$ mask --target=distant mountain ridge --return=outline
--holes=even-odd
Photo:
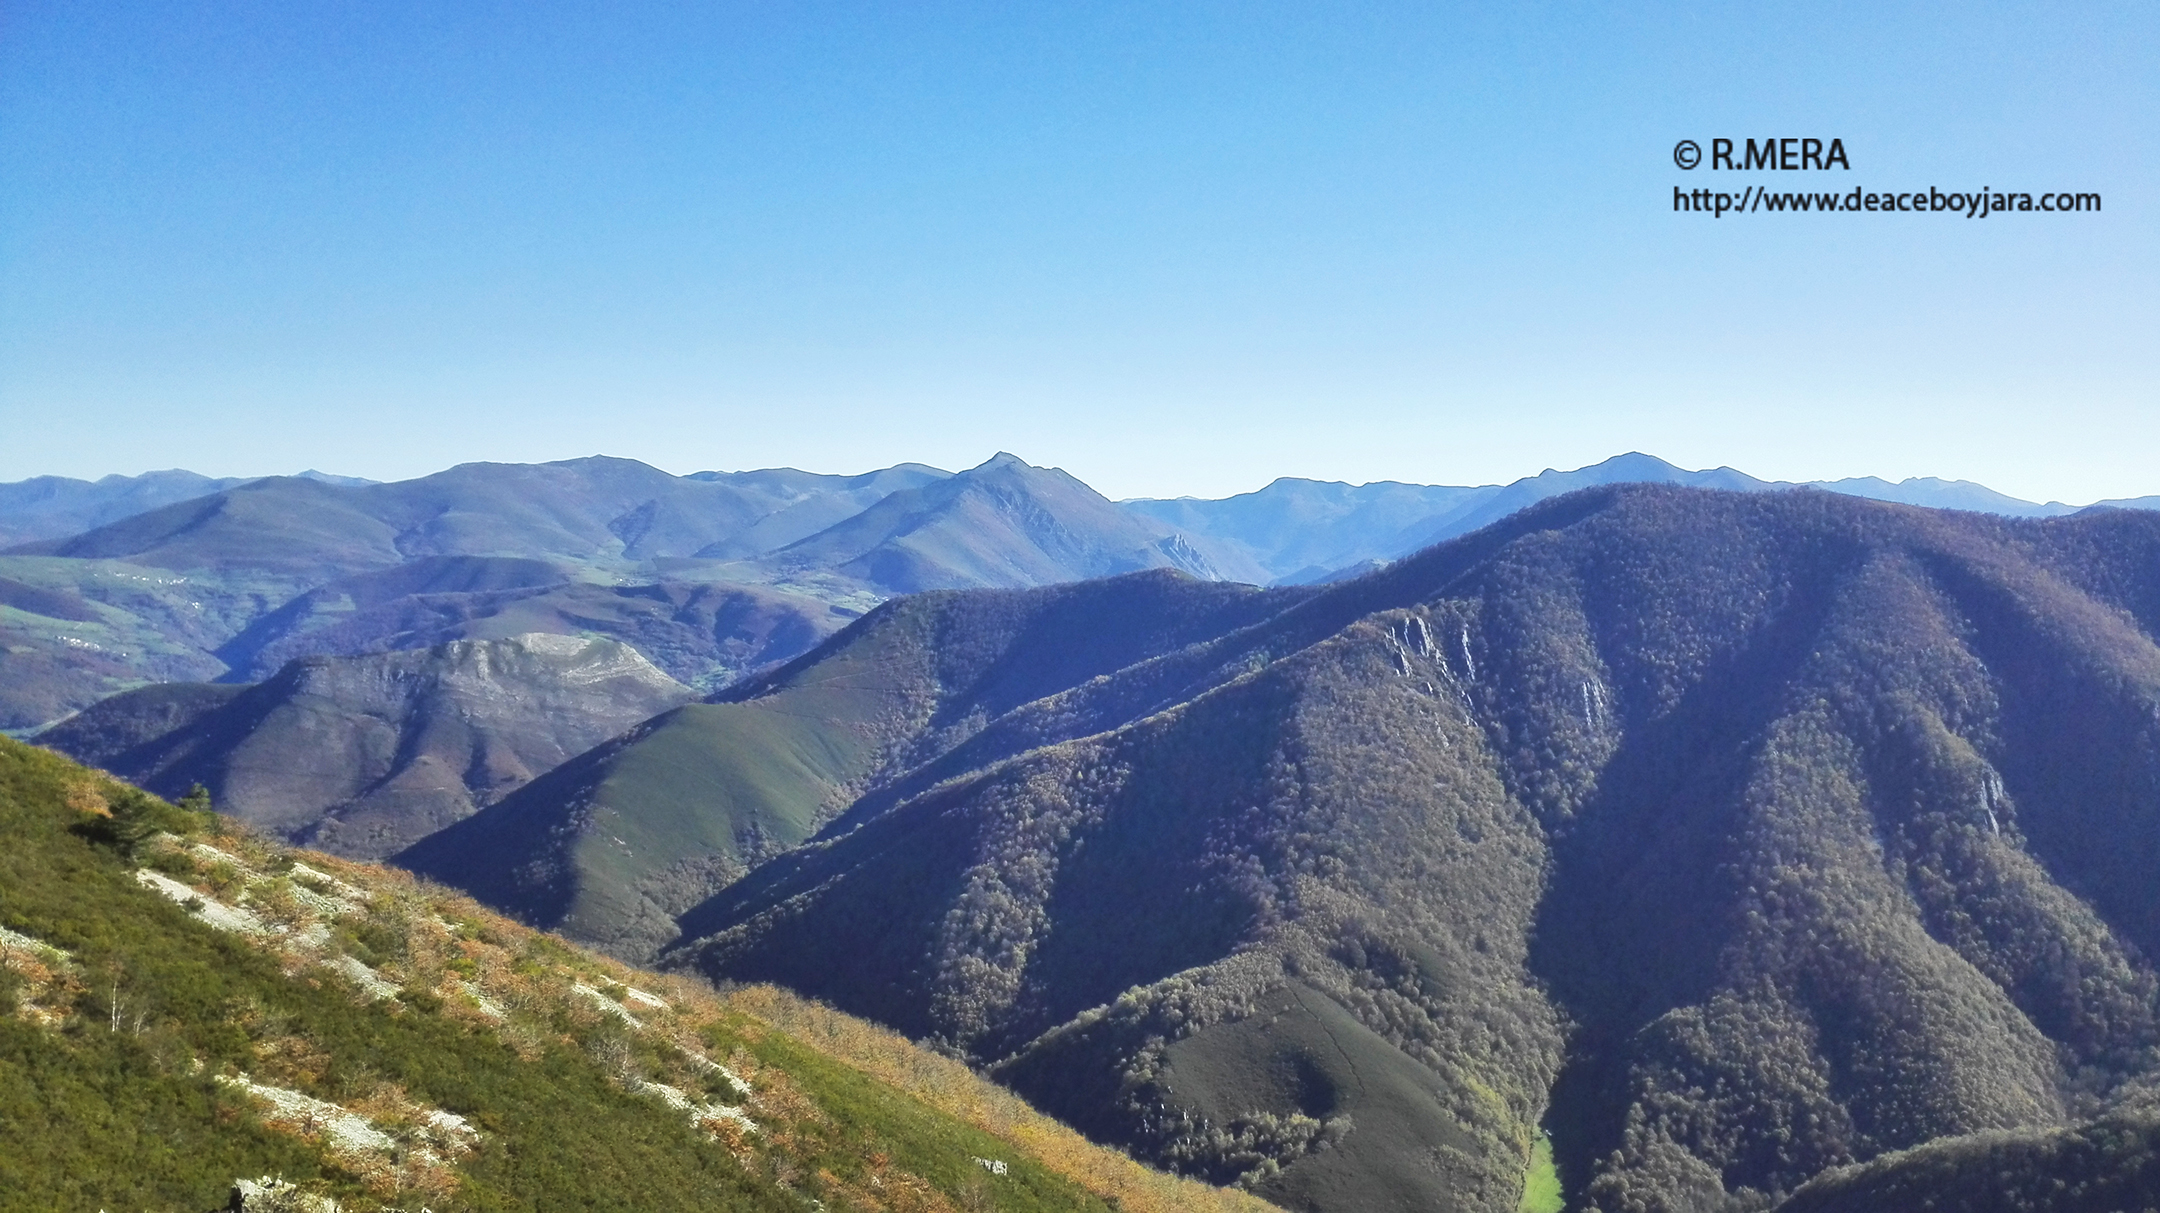
[[[212,478],[175,468],[132,476],[109,475],[93,481],[47,475],[0,485],[0,547],[75,534],[155,508],[239,486],[259,477]],[[377,483],[366,479],[328,474],[312,470],[296,473],[297,478],[347,486]]]
[[[432,476],[388,484],[310,472],[291,477],[213,480],[180,470],[86,482],[49,477],[0,485],[0,540],[20,552],[127,559],[167,567],[235,560],[271,564],[318,555],[344,573],[427,555],[746,561],[778,553],[775,564],[795,572],[841,569],[887,592],[1055,581],[1153,566],[1176,567],[1213,579],[1303,582],[1369,561],[1390,559],[1479,527],[1546,497],[1601,483],[1663,483],[1754,492],[1809,487],[1885,501],[2031,517],[2067,514],[2075,507],[2022,501],[1970,482],[1917,477],[1894,483],[1871,477],[1797,483],[1763,481],[1728,467],[1692,472],[1637,452],[1571,471],[1550,470],[1503,485],[1449,486],[1376,482],[1360,486],[1283,477],[1252,493],[1221,499],[1132,499],[1114,505],[1158,527],[1135,532],[1111,519],[1102,498],[1068,475],[1001,453],[930,498],[920,495],[955,474],[913,463],[848,477],[779,469],[672,476],[633,461],[601,457],[544,465],[466,464]],[[1031,502],[999,523],[990,482],[1039,475],[1020,495],[1058,499],[1058,505]],[[1002,526],[1027,531],[1030,510],[1056,522],[1024,538],[1025,557],[1008,542],[994,553],[968,551]],[[138,519],[139,515],[245,487],[271,496]],[[280,480],[364,491],[317,499]],[[2120,508],[2151,508],[2158,498],[2099,502]],[[1065,547],[1078,564],[1045,557],[1045,544]],[[283,543],[274,533],[281,527],[304,532]],[[128,527],[90,535],[125,519]],[[1092,516],[1080,527],[1065,514]]]
[[[856,516],[775,552],[770,562],[783,569],[837,570],[888,592],[1052,584],[1159,567],[1177,568],[1208,580],[1255,580],[1261,569],[1226,554],[1216,556],[1170,529],[1119,507],[1062,470],[1037,468],[1003,451],[980,466],[942,481],[890,495]]]
[[[1571,489],[1610,483],[1665,483],[1760,492],[1809,487],[1764,482],[1728,468],[1693,473],[1640,453],[1494,486],[1343,485],[1288,478],[1231,499],[1111,502],[1068,473],[1003,454],[957,474],[913,463],[850,476],[777,469],[672,475],[633,460],[598,456],[537,465],[473,463],[409,481],[378,483],[316,473],[230,482],[177,471],[88,482],[47,478],[0,486],[0,535],[41,536],[0,550],[0,728],[22,734],[142,681],[257,681],[299,655],[352,655],[537,631],[610,636],[631,644],[677,679],[704,692],[797,652],[893,595],[939,589],[1035,587],[1159,567],[1251,584],[1327,584],[1347,579]],[[1822,483],[1828,491],[2031,517],[2069,509],[2021,502],[1965,482],[1860,480]]]
[[[1690,472],[1655,457],[1633,451],[1571,472],[1552,469],[1503,485],[1471,487],[1431,486],[1378,482],[1360,486],[1283,477],[1258,491],[1222,499],[1136,499],[1122,503],[1129,509],[1231,545],[1264,568],[1272,581],[1289,584],[1322,583],[1480,528],[1545,499],[1591,486],[1624,483],[1655,483],[1756,493],[1809,488],[1876,500],[2025,517],[2052,517],[2074,512],[2074,506],[2025,502],[1971,482],[1912,477],[1896,484],[1872,477],[1799,483],[1764,481],[1728,467]],[[2111,503],[2134,509],[2149,499]]]
[[[352,486],[292,477],[265,478],[150,511],[68,538],[15,547],[13,554],[118,559],[172,570],[245,566],[334,577],[429,556],[495,556],[631,563],[655,557],[692,558],[813,497],[836,497],[859,508],[894,491],[947,475],[910,466],[860,477],[747,474],[678,478],[633,460],[595,457],[541,465],[467,464],[416,480]]]
[[[0,557],[0,729],[29,730],[142,681],[258,680],[292,657],[422,647],[465,636],[488,638],[533,631],[612,635],[635,645],[684,682],[706,689],[799,652],[885,596],[843,576],[791,590],[737,557],[795,541],[896,492],[949,476],[912,464],[859,476],[824,476],[784,470],[675,477],[634,461],[598,458],[549,465],[467,465],[414,481],[375,485],[308,476],[256,479],[157,506],[79,534],[15,545]]]

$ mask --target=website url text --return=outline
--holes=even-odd
[[[1752,185],[1738,192],[1676,188],[1672,191],[1674,212],[1704,214],[1720,218],[1728,214],[1789,213],[1944,213],[1976,218],[2003,213],[2099,213],[2102,208],[2101,194],[2093,192],[1996,192],[1986,187],[1978,191],[1946,193],[1932,187],[1924,191],[1874,192],[1858,188],[1840,192],[1773,191]]]

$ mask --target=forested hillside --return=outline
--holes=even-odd
[[[962,1053],[1099,1138],[1301,1209],[1513,1208],[1548,1132],[1569,1199],[1597,1209],[1767,1208],[1832,1169],[1972,1133],[2044,1133],[2146,1106],[2160,1021],[2150,960],[2160,942],[2160,517],[2127,513],[2035,522],[1943,513],[1810,492],[1760,496],[1632,486],[1564,496],[1374,574],[1089,666],[1034,680],[1047,652],[1007,644],[995,595],[939,599],[935,627],[895,630],[914,605],[891,605],[720,707],[789,714],[820,739],[859,738],[852,767],[754,773],[766,800],[817,805],[824,831],[683,913],[668,963],[724,980],[778,980]],[[594,822],[579,805],[605,803],[606,838],[677,811],[619,781],[607,798],[541,811],[542,780],[520,794],[533,821]],[[681,788],[752,779],[743,752],[674,733],[664,764]],[[920,674],[979,653],[1002,680]],[[606,761],[627,770],[664,729],[615,742]],[[1102,583],[1094,608],[1107,625],[1134,581]]]
[[[648,956],[679,933],[675,917],[756,865],[807,840],[859,795],[980,728],[990,717],[1204,637],[1269,617],[1310,592],[1201,582],[1166,570],[1039,590],[928,593],[894,601],[809,659],[654,720],[573,760],[472,818],[415,844],[397,862],[470,891],[531,921],[629,956]]]

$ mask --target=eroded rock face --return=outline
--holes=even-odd
[[[562,761],[694,696],[633,649],[616,641],[536,633],[489,641],[457,641],[425,650],[291,661],[271,679],[230,698],[202,696],[194,713],[135,711],[138,696],[172,697],[172,688],[150,688],[101,703],[41,739],[45,744],[168,794],[179,795],[196,782],[208,786],[220,809],[293,841],[357,858],[380,858],[493,802]]]

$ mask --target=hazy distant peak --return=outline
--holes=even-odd
[[[76,483],[91,483],[103,487],[121,486],[133,483],[158,482],[211,483],[212,478],[185,469],[174,468],[148,471],[134,477],[116,473],[106,475],[93,482],[76,480],[72,478],[40,478]]]
[[[2160,494],[2135,498],[2110,499],[2097,502],[2080,510],[2073,507],[2064,507],[2067,512],[2082,512],[2127,509],[2160,510]],[[2061,503],[2048,503],[2053,507]]]
[[[546,462],[542,466],[577,468],[603,467],[632,468],[670,475],[643,461],[626,457],[596,454]]]
[[[2060,503],[2038,504],[2012,497],[1971,481],[1913,476],[1894,483],[1873,476],[1809,482],[1811,487],[1874,499],[1939,508],[1949,508],[2021,516],[2045,517],[2074,512],[2074,508]]]
[[[759,468],[733,472],[716,470],[704,470],[687,474],[681,479],[708,482],[722,482],[740,478],[801,478],[820,481],[861,481],[894,474],[902,474],[940,478],[950,477],[953,473],[933,466],[916,462],[904,462],[859,473],[817,473],[789,466]]]
[[[1636,476],[1684,474],[1682,469],[1659,457],[1638,451],[1631,451],[1616,455],[1582,470]]]
[[[951,482],[957,490],[972,484],[1002,483],[1050,491],[1077,491],[1090,500],[1114,506],[1083,481],[1061,468],[1033,465],[1008,452],[1001,452],[988,460],[955,476]]]

